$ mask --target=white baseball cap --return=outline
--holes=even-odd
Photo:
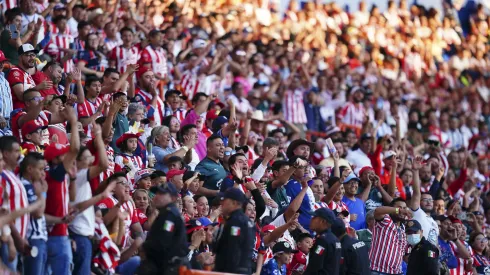
[[[193,49],[203,48],[206,47],[207,44],[205,40],[201,39],[196,39],[195,41],[194,39],[193,45]]]

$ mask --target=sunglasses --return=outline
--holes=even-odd
[[[428,140],[430,141],[426,142],[430,145],[437,146],[439,146],[439,141]]]
[[[31,101],[40,102],[45,98],[41,96],[37,96],[35,97],[34,97],[26,101]]]
[[[224,154],[226,156],[230,156],[236,153],[236,151],[234,150],[230,151],[225,151]]]

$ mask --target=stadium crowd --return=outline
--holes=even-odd
[[[341,8],[338,3],[291,2],[284,13],[279,12],[280,0],[198,0],[153,1],[111,0],[1,0],[0,69],[0,236],[1,274],[176,274],[181,266],[232,273],[261,275],[284,274],[490,274],[490,185],[489,181],[490,71],[490,19],[486,6],[473,2],[443,1],[443,10],[389,0],[386,11],[360,1],[357,11]]]

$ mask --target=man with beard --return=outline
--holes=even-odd
[[[43,67],[42,72],[37,73],[32,76],[36,84],[40,84],[44,81],[51,81],[53,85],[50,88],[40,91],[41,95],[49,100],[55,95],[60,95],[64,94],[65,87],[63,85],[59,85],[62,79],[63,70],[60,64],[56,62],[53,61],[49,62]]]
[[[369,255],[371,263],[371,270],[373,275],[388,274],[402,274],[402,263],[407,247],[407,241],[404,226],[402,222],[412,217],[412,213],[408,208],[405,201],[400,198],[396,198],[387,206],[383,206],[376,208],[374,213],[375,223],[373,234],[372,243]]]
[[[35,61],[37,50],[30,44],[24,44],[18,48],[19,60],[19,65],[12,68],[8,74],[7,80],[9,82],[12,94],[13,106],[13,110],[25,107],[24,101],[23,94],[26,90],[33,88],[39,91],[49,89],[52,87],[51,81],[44,81],[36,86],[34,79],[31,77],[34,72],[35,65]]]
[[[437,246],[438,232],[438,225],[431,216],[431,213],[433,209],[433,198],[431,194],[427,193],[421,193],[419,175],[419,171],[422,167],[422,163],[423,159],[421,156],[417,156],[414,161],[412,167],[414,175],[412,187],[413,191],[410,207],[414,214],[414,219],[418,221],[421,224],[423,233],[425,238],[433,244]]]
[[[144,105],[152,115],[148,115],[149,119],[154,121],[155,125],[160,125],[162,124],[165,112],[165,105],[161,98],[157,94],[156,80],[155,75],[151,69],[147,67],[140,67],[136,74],[136,77],[138,81],[138,84],[135,91],[135,97],[132,101],[140,103]]]
[[[182,107],[182,102],[184,98],[181,92],[177,90],[173,89],[172,90],[168,90],[165,94],[165,103],[167,104],[165,108],[165,115],[173,115],[181,122],[184,120],[187,114],[187,110],[183,108]]]
[[[440,229],[438,241],[438,244],[440,252],[439,257],[439,261],[443,268],[450,269],[457,268],[458,264],[458,260],[454,253],[451,247],[451,243],[456,244],[457,248],[457,251],[466,251],[465,245],[458,241],[458,232],[453,225],[449,216],[442,215],[436,217],[436,220],[440,221]]]
[[[345,194],[341,201],[347,205],[350,215],[350,226],[356,230],[363,229],[366,227],[365,217],[366,209],[365,204],[365,200],[357,197],[356,196],[358,192],[358,188],[360,180],[353,172],[343,181],[345,192]]]

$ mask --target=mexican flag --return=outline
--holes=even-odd
[[[167,221],[169,220],[165,221],[164,226],[164,230],[168,232],[172,232],[174,230],[175,224],[171,221]]]
[[[323,247],[319,245],[316,249],[315,252],[316,254],[321,255],[322,255],[324,251],[324,247]]]
[[[240,227],[236,226],[232,226],[231,229],[231,235],[234,236],[239,236],[240,234]]]

